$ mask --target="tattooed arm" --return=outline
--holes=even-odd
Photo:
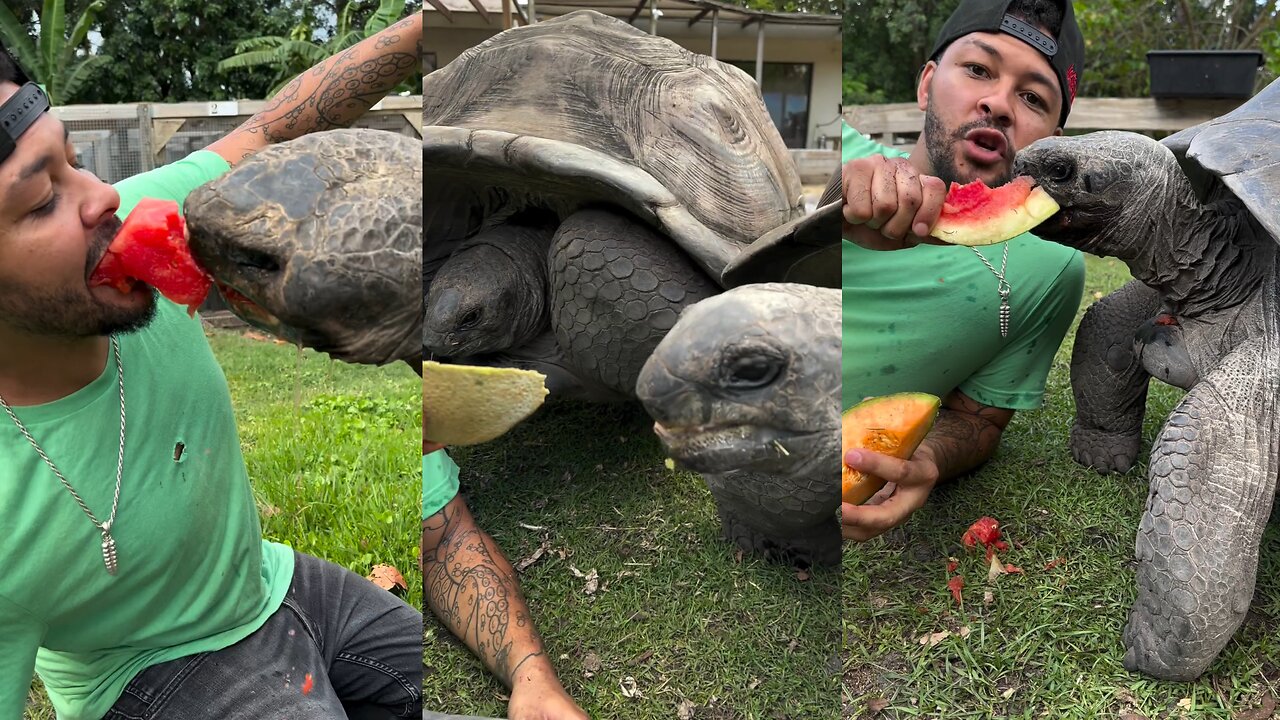
[[[422,38],[422,13],[415,13],[359,43],[330,57],[296,77],[279,91],[263,109],[229,134],[210,145],[208,149],[219,154],[232,165],[270,144],[296,138],[311,132],[348,126],[386,95],[389,90],[418,70]]]
[[[492,538],[477,526],[460,495],[439,512],[423,521],[422,550],[425,593],[428,605],[444,625],[476,654],[499,680],[512,689],[508,715],[513,720],[539,718],[572,720],[587,717],[563,691],[520,592],[515,572]]]
[[[844,538],[862,541],[875,537],[901,524],[924,503],[935,485],[974,470],[990,458],[998,445],[1003,430],[1011,420],[1015,411],[983,405],[955,389],[945,397],[935,425],[910,460],[900,460],[869,451],[852,451],[846,455],[845,462],[856,469],[888,480],[886,487],[864,505],[841,504],[842,534]]]

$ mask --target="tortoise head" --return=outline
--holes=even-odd
[[[1143,247],[1160,239],[1152,235],[1153,221],[1162,215],[1170,214],[1172,204],[1185,199],[1190,189],[1173,154],[1160,143],[1135,133],[1106,131],[1071,137],[1058,136],[1041,139],[1019,152],[1015,158],[1014,175],[1030,175],[1062,208],[1033,231],[1043,238],[1095,254],[1129,259],[1142,251]],[[1180,181],[1184,187],[1182,193],[1175,192]]]
[[[711,473],[745,470],[785,476],[805,475],[830,462],[829,477],[834,477],[839,441],[840,374],[839,294],[837,290],[782,283],[746,285],[689,306],[647,361],[637,381],[637,395],[656,422],[655,429],[673,458],[689,469]]]
[[[249,323],[298,344],[308,346],[348,362],[375,364],[419,359],[422,322],[422,184],[417,142],[394,133],[344,130],[316,133],[262,150],[219,179],[194,191],[185,202],[190,244],[196,259],[212,274],[234,312]]]

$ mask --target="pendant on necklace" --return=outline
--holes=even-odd
[[[1003,288],[1000,292],[1001,299],[1001,303],[999,311],[999,321],[1000,333],[1002,338],[1007,338],[1008,334],[1010,321],[1009,290]]]
[[[116,547],[114,539],[110,534],[109,530],[104,530],[102,534],[102,550],[104,562],[107,572],[112,576],[116,575],[118,569]]]

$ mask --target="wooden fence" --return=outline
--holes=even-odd
[[[1170,133],[1210,120],[1235,108],[1245,101],[1237,99],[1211,100],[1128,98],[1078,98],[1075,103],[1067,122],[1067,134],[1107,129],[1152,133]],[[913,102],[849,107],[844,110],[844,118],[851,126],[881,144],[890,146],[912,144],[922,128],[924,115]]]

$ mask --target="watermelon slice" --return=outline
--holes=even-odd
[[[1059,205],[1028,176],[1021,176],[1006,184],[995,188],[989,188],[979,179],[965,185],[951,184],[938,222],[930,234],[950,244],[969,246],[989,245],[1009,240],[1035,227],[1058,211]]]
[[[193,316],[211,289],[212,278],[196,264],[187,244],[185,224],[178,211],[178,202],[144,197],[131,211],[89,279],[90,286],[106,285],[128,294],[138,282],[151,286],[173,302],[186,306]]]

